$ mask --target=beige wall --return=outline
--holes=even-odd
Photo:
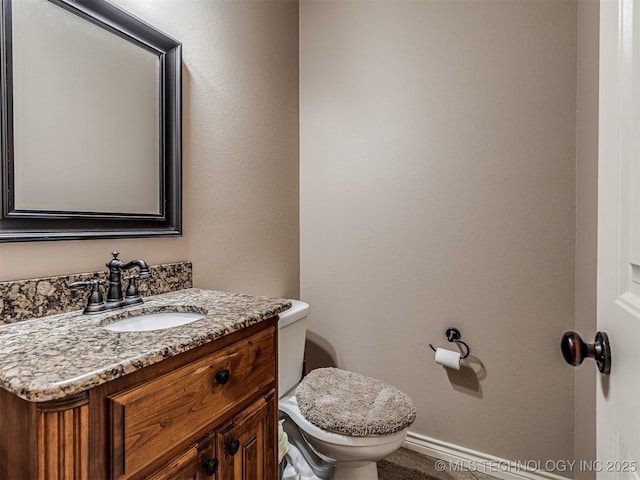
[[[574,446],[574,371],[563,362],[559,350],[559,337],[574,324],[576,56],[576,3],[570,2],[513,1],[337,2],[302,0],[300,6],[301,294],[311,305],[311,340],[324,347],[340,367],[369,374],[396,385],[414,398],[419,411],[412,432],[508,459],[572,459]],[[469,366],[456,373],[435,365],[428,343],[445,346],[444,332],[448,325],[457,325],[473,351]]]
[[[573,458],[593,456],[593,370],[564,368],[556,347],[562,331],[573,328],[573,228],[577,231],[575,247],[576,329],[589,337],[595,329],[595,220],[597,84],[596,3],[578,2],[577,171],[572,164],[576,84],[575,6],[568,2],[404,2],[390,11],[388,3],[302,1],[301,6],[301,80],[302,297],[312,303],[312,337],[343,367],[370,374],[396,384],[416,400],[420,415],[412,431],[506,458]],[[172,239],[134,239],[0,244],[0,280],[103,269],[112,249],[120,250],[124,259],[143,257],[151,263],[193,260],[196,287],[298,297],[298,10],[296,1],[251,2],[194,0],[115,0],[117,4],[184,42],[184,237]],[[458,325],[473,351],[472,369],[453,374],[433,364],[428,342],[444,346],[443,331],[450,324]],[[575,371],[575,440],[573,435]]]
[[[576,185],[576,227],[575,330],[590,342],[594,339],[596,328],[596,266],[597,244],[598,123],[599,29],[599,1],[579,1],[577,11],[577,63],[578,67],[577,74]],[[591,364],[576,369],[575,392],[575,459],[595,459],[596,451],[595,437],[596,433],[596,381],[597,371]],[[576,473],[576,478],[595,478],[595,472],[584,471]]]
[[[247,2],[200,0],[115,0],[117,4],[183,43],[183,166],[184,234],[183,238],[75,241],[0,244],[0,280],[103,269],[113,249],[119,250],[124,260],[140,257],[152,263],[185,260],[194,262],[194,286],[269,295],[298,296],[298,239],[298,1]]]

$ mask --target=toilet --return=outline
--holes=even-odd
[[[292,299],[292,307],[279,315],[278,363],[279,413],[285,419],[284,428],[295,451],[300,454],[313,473],[308,476],[300,475],[300,479],[363,480],[378,480],[376,462],[400,448],[405,439],[408,428],[415,419],[415,406],[409,397],[398,389],[370,377],[335,368],[324,368],[313,370],[303,378],[303,360],[309,304]]]

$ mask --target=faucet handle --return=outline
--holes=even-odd
[[[67,286],[71,291],[75,291],[87,289],[91,290],[88,298],[87,305],[85,308],[83,313],[96,313],[104,309],[104,300],[100,286],[105,284],[105,280],[99,280],[95,279],[88,281],[79,281],[68,284]]]
[[[139,273],[136,277],[136,278],[141,279],[147,279],[151,278],[151,272],[148,268],[146,269],[142,268],[144,269],[140,269]]]
[[[67,289],[68,287],[71,291],[75,291],[82,290],[91,288],[94,289],[99,288],[99,285],[103,285],[106,283],[104,280],[100,280],[94,279],[95,280],[83,281],[78,281],[67,284]]]
[[[143,300],[139,292],[138,287],[136,281],[139,279],[145,279],[150,277],[150,275],[143,275],[142,272],[140,274],[128,276],[123,279],[128,280],[128,284],[123,302],[126,305],[131,305],[136,304],[143,303]]]
[[[90,287],[90,285],[91,285],[89,281],[78,281],[67,284],[67,288],[72,291],[77,291],[86,289]]]

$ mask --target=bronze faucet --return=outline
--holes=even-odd
[[[139,293],[136,281],[139,279],[146,279],[151,277],[150,269],[145,261],[138,259],[125,263],[118,259],[119,251],[112,252],[113,257],[106,265],[109,269],[109,284],[106,302],[104,301],[101,289],[101,285],[105,284],[104,280],[95,280],[84,282],[80,281],[69,284],[68,288],[73,291],[84,289],[90,289],[87,306],[83,312],[89,314],[103,312],[103,311],[117,309],[132,305],[143,303],[143,299]],[[129,270],[137,266],[140,272],[136,275],[132,275],[124,278],[129,281],[124,298],[121,284],[122,272]]]

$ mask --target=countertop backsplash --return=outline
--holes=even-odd
[[[108,269],[101,271],[30,279],[0,282],[0,325],[13,323],[31,319],[83,309],[86,305],[89,292],[85,291],[72,292],[66,287],[71,282],[97,279],[108,280]],[[138,286],[142,297],[192,288],[192,262],[177,262],[150,266],[151,272],[151,278],[138,281]],[[123,290],[127,288],[127,282],[123,280]],[[106,297],[106,288],[103,286],[103,292]]]

